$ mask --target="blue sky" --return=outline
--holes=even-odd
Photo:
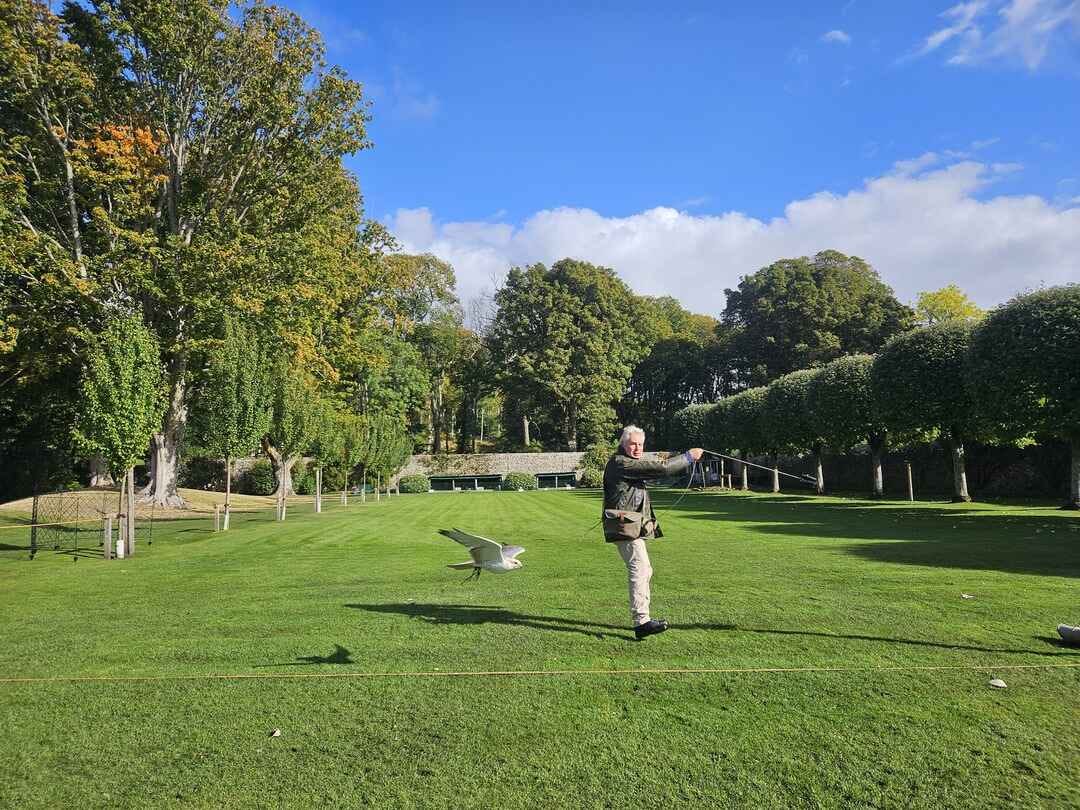
[[[713,314],[723,305],[722,289],[772,259],[833,247],[865,256],[903,298],[954,280],[987,306],[1036,285],[1080,279],[1080,0],[973,0],[967,3],[841,1],[816,3],[681,4],[659,11],[654,3],[556,4],[286,3],[325,34],[329,59],[365,83],[371,102],[373,148],[348,161],[361,181],[367,215],[388,223],[409,250],[431,250],[454,263],[463,299],[476,295],[510,265],[575,255],[615,267],[640,293],[668,293]]]

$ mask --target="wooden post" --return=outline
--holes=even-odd
[[[908,500],[913,502],[914,500],[913,482],[912,475],[912,466],[910,461],[906,461],[905,463],[908,492]]]
[[[218,532],[221,530],[220,525],[220,506],[215,501],[214,506],[214,532]]]
[[[103,541],[103,551],[104,559],[108,560],[112,559],[112,514],[106,514],[103,519],[102,537]]]
[[[748,467],[745,463],[741,465],[741,491],[749,491],[748,476]]]
[[[729,473],[727,477],[727,486],[728,490],[733,489],[733,475]]]
[[[779,471],[778,467],[774,466],[772,470],[773,477],[772,484],[772,493],[780,493],[780,480]]]

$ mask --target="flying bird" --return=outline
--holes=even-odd
[[[472,562],[465,562],[447,565],[449,568],[461,570],[472,568],[473,572],[466,581],[479,578],[481,572],[485,570],[495,573],[502,573],[523,567],[523,563],[515,558],[526,550],[520,546],[505,546],[493,540],[464,532],[456,528],[449,530],[439,530],[440,534],[468,547]]]

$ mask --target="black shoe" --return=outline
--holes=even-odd
[[[637,639],[640,640],[650,635],[661,633],[668,629],[668,623],[662,619],[657,620],[652,620],[634,627],[634,632]]]

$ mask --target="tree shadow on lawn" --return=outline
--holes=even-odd
[[[904,638],[885,637],[857,634],[843,634],[823,632],[744,627],[728,624],[688,623],[688,624],[671,624],[671,629],[706,630],[718,630],[759,634],[771,634],[787,636],[804,636],[843,640],[871,641],[892,644],[932,647],[950,650],[964,650],[982,652],[1033,655],[1053,657],[1080,655],[1080,652],[1050,652],[1038,650],[990,647]],[[1054,643],[1050,637],[1037,636],[1033,639]],[[1054,646],[1065,648],[1065,644],[1054,644]]]
[[[1003,514],[997,510],[968,506],[952,509],[873,501],[821,502],[813,498],[792,497],[714,498],[685,500],[672,510],[689,520],[726,521],[743,524],[762,534],[792,535],[829,540],[857,540],[863,542],[837,547],[842,552],[878,562],[963,569],[985,570],[1064,577],[1080,577],[1080,522],[1055,516]],[[770,508],[785,505],[793,506],[789,511]]]
[[[258,668],[293,666],[304,666],[334,664],[352,664],[357,663],[352,660],[350,650],[336,644],[334,652],[327,656],[301,656],[292,662],[285,662],[254,665]]]
[[[518,613],[498,606],[474,605],[406,603],[387,603],[383,604],[346,604],[345,607],[372,612],[403,615],[434,624],[478,625],[487,623],[528,627],[541,630],[582,634],[594,638],[612,637],[637,642],[636,638],[631,634],[610,631],[625,631],[625,627],[547,616],[542,616]]]

